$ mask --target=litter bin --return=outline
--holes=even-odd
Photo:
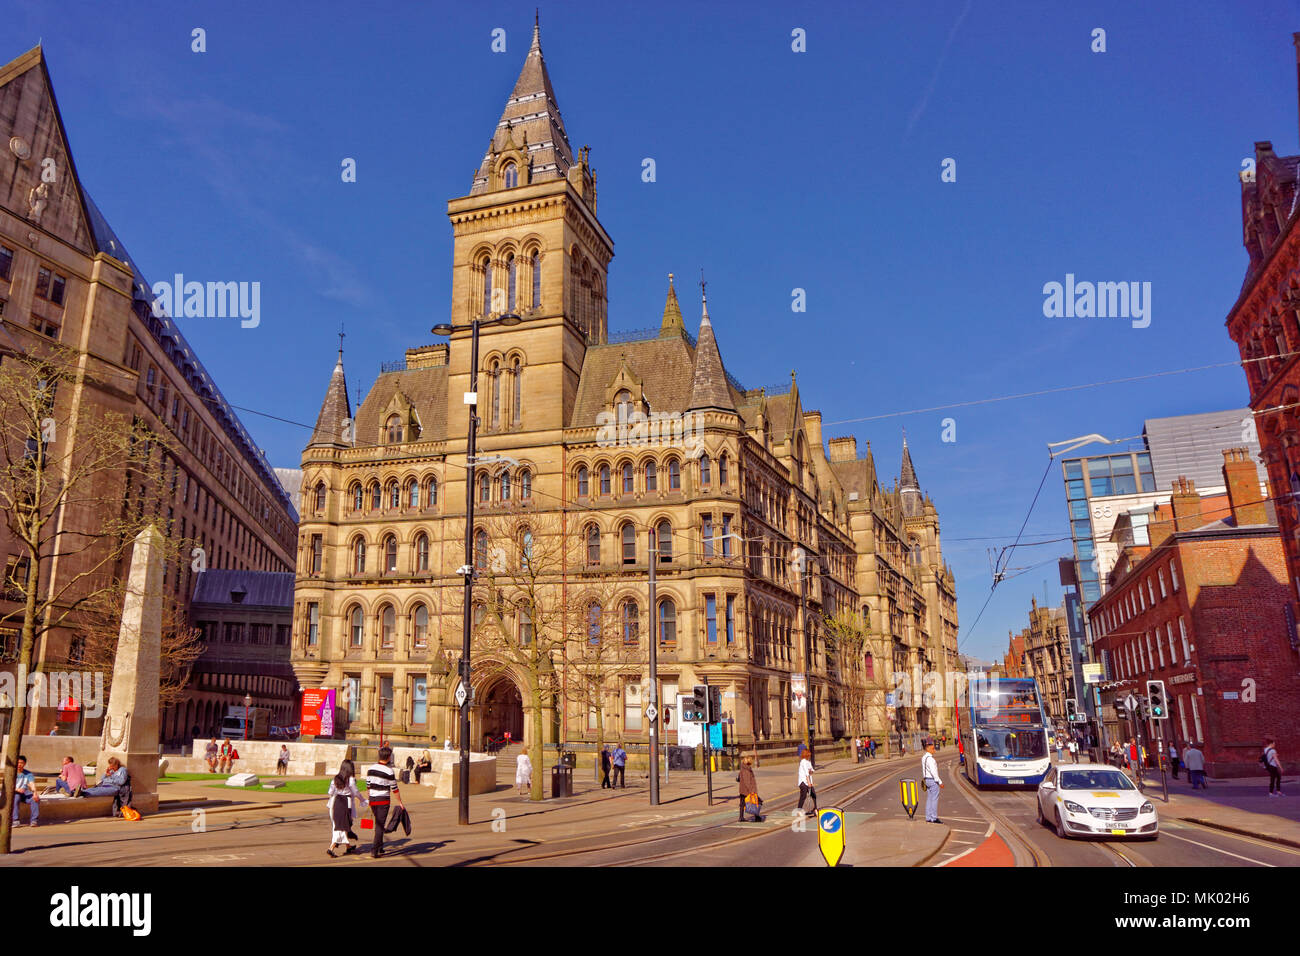
[[[572,768],[562,764],[552,766],[552,798],[573,797],[573,787]]]
[[[572,770],[577,766],[576,752],[575,751],[564,751],[560,763]]]

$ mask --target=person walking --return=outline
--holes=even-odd
[[[873,737],[868,737],[868,744],[870,758],[875,759],[878,744]]]
[[[1179,780],[1179,753],[1174,741],[1171,740],[1168,748],[1169,754],[1169,759],[1172,777]]]
[[[353,851],[347,836],[351,830],[354,811],[357,804],[368,805],[368,800],[357,789],[355,779],[355,767],[353,761],[346,759],[341,762],[339,771],[330,781],[327,803],[332,829],[331,842],[326,854],[335,858],[337,849],[342,848],[345,856]]]
[[[609,747],[606,743],[602,748],[600,755],[600,761],[602,776],[601,789],[612,788],[610,780],[610,775],[612,764],[612,755]]]
[[[383,845],[384,829],[391,802],[395,799],[398,806],[403,806],[398,785],[397,775],[392,766],[393,751],[390,746],[385,745],[379,748],[377,756],[378,762],[367,768],[366,777],[368,798],[371,811],[374,818],[374,837],[372,845],[371,857],[376,860],[384,855]]]
[[[1194,789],[1206,787],[1204,769],[1205,765],[1203,753],[1199,749],[1195,741],[1188,744],[1183,753],[1183,763],[1187,770],[1189,781]]]
[[[1141,784],[1141,751],[1136,741],[1136,737],[1131,737],[1128,746],[1128,757],[1129,767],[1133,775],[1135,782]]]
[[[515,781],[520,797],[527,795],[531,792],[533,767],[527,751],[522,751],[517,755]]]
[[[943,787],[934,753],[935,749],[935,741],[931,738],[926,738],[923,743],[925,751],[922,757],[922,769],[923,783],[927,793],[926,810],[926,822],[935,823],[941,823],[938,814],[938,803],[940,791]]]
[[[817,798],[813,779],[814,769],[809,752],[806,748],[802,753],[798,766],[798,783],[800,794],[798,809],[802,812],[806,798],[811,797],[813,814],[817,813]]]
[[[1073,763],[1078,763],[1078,744],[1077,740],[1071,739],[1067,746]]]
[[[1269,775],[1269,796],[1282,796],[1282,776],[1283,768],[1275,746],[1275,740],[1270,737],[1265,739],[1265,744],[1261,759]]]
[[[753,772],[753,758],[746,755],[742,760],[742,764],[738,775],[739,817],[739,822],[745,822],[747,806],[751,808],[750,812],[755,822],[759,822],[760,816],[761,801],[758,796],[758,790],[755,776]]]
[[[611,760],[613,771],[613,781],[610,787],[626,788],[625,777],[625,770],[627,754],[620,741],[613,752]]]
[[[1055,740],[1055,747],[1057,754],[1057,764],[1063,762],[1064,743],[1062,739],[1058,736]]]

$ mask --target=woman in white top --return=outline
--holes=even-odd
[[[814,768],[811,759],[811,751],[804,749],[798,768],[798,782],[800,793],[798,808],[802,811],[806,797],[812,796],[812,813],[817,813],[817,797],[813,782]]]
[[[353,762],[345,759],[341,764],[339,772],[330,782],[327,804],[332,822],[332,839],[327,854],[334,858],[336,849],[342,845],[345,855],[353,851],[347,838],[352,826],[352,814],[357,803],[368,806],[367,798],[358,791],[355,781],[355,770]]]
[[[517,757],[516,768],[516,784],[520,796],[524,796],[531,789],[532,767],[528,754],[521,751]]]

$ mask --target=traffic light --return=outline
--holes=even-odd
[[[701,723],[706,722],[707,715],[708,689],[706,685],[694,685],[690,699],[683,698],[683,709],[680,716],[682,721]]]
[[[721,686],[710,685],[707,689],[708,695],[708,709],[707,716],[708,718],[707,723],[718,723],[721,719]]]
[[[1155,720],[1165,720],[1168,716],[1164,680],[1148,680],[1146,684],[1147,700],[1150,717]]]
[[[1114,700],[1114,706],[1117,714],[1122,715],[1126,708],[1126,695],[1122,694],[1118,694]]]
[[[1067,716],[1067,722],[1073,723],[1077,722],[1078,716],[1077,700],[1073,698],[1067,698],[1065,702],[1065,708]]]

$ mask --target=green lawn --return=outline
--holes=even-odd
[[[312,795],[324,795],[328,792],[329,778],[295,778],[279,777],[284,784],[280,791],[290,793]],[[169,773],[159,778],[161,782],[178,782],[211,781],[211,786],[227,790],[231,789],[262,790],[261,784],[243,788],[231,788],[226,786],[224,782],[229,775],[202,773],[183,773],[173,774]],[[275,777],[261,779],[276,779]]]

